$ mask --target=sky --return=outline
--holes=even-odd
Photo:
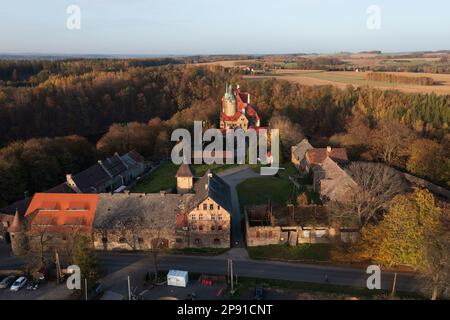
[[[386,52],[402,52],[450,49],[450,1],[444,0],[221,0],[2,0],[0,4],[0,53],[85,54],[124,54],[161,55],[307,53],[332,53],[346,51],[353,52],[375,50]],[[68,29],[67,20],[73,21],[74,15],[66,13],[69,5],[77,5],[80,9],[80,29]],[[376,5],[379,11],[367,11],[371,5]]]

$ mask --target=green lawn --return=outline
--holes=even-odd
[[[252,247],[248,247],[247,250],[251,258],[256,259],[265,259],[288,260],[308,261],[308,260],[312,262],[319,261],[325,262],[330,260],[330,255],[331,245],[327,244],[300,244],[296,246],[290,246],[286,244],[281,245],[275,245]]]
[[[240,299],[243,293],[248,290],[253,290],[257,286],[262,286],[265,288],[274,288],[291,290],[300,293],[311,293],[318,296],[322,299],[327,299],[336,300],[347,299],[350,297],[357,297],[361,299],[387,300],[394,299],[425,299],[422,295],[416,293],[402,292],[397,291],[395,296],[393,298],[388,291],[382,290],[370,290],[366,288],[360,288],[322,283],[311,283],[291,281],[268,279],[251,278],[241,277],[238,282],[237,290],[234,295],[228,297],[231,299]]]
[[[150,175],[141,180],[140,182],[131,189],[131,192],[137,192],[156,193],[162,190],[174,189],[176,186],[176,180],[175,176],[179,166],[173,164],[172,162],[167,162],[163,164]]]
[[[175,176],[179,166],[174,164],[171,162],[167,162],[163,164],[150,175],[141,180],[138,184],[131,189],[131,192],[139,193],[140,192],[152,193],[156,193],[162,190],[171,190],[176,188],[176,178]],[[203,176],[209,168],[216,173],[236,166],[237,165],[223,165],[217,164],[209,165],[204,164],[200,165],[191,165],[191,169],[193,172],[194,176],[198,177]]]
[[[276,176],[267,176],[248,179],[237,186],[238,195],[242,212],[243,207],[247,205],[260,204],[266,204],[270,198],[273,204],[284,205],[296,198],[297,193],[292,182],[289,180],[289,176],[297,173],[297,169],[290,163],[286,163],[280,166],[285,169],[279,171]],[[260,169],[254,168],[257,173]]]

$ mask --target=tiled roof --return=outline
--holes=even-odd
[[[113,177],[117,176],[121,174],[127,170],[127,168],[122,161],[118,154],[115,154],[115,155],[103,161],[100,162]]]
[[[176,177],[193,177],[193,175],[188,164],[182,163],[184,164],[181,164],[176,174]]]
[[[115,226],[119,221],[123,223],[130,222],[134,222],[144,227],[155,228],[174,227],[177,221],[177,215],[183,211],[187,202],[195,195],[191,194],[168,194],[120,193],[114,194],[100,194],[94,222],[94,228],[110,228]]]
[[[111,179],[111,178],[108,174],[103,168],[100,164],[96,164],[77,174],[72,177],[77,186],[81,191],[85,193],[89,193],[96,192],[98,187]]]
[[[48,224],[53,227],[61,227],[75,225],[79,225],[91,229],[98,201],[98,195],[94,194],[62,194],[36,193],[33,198],[24,217],[31,220],[31,225]]]
[[[306,151],[306,156],[309,163],[313,165],[320,164],[328,157],[329,157],[334,160],[340,160],[347,161],[348,159],[347,153],[345,148],[332,148],[330,153],[326,148],[313,148],[315,149],[310,149]]]
[[[194,184],[194,188],[195,196],[191,201],[188,207],[188,212],[208,197],[212,198],[213,200],[230,213],[232,212],[231,193],[229,185],[221,178],[209,170],[206,174]]]

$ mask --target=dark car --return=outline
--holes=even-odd
[[[103,285],[99,282],[96,282],[94,286],[88,293],[88,299],[91,300],[96,300],[100,298],[103,295],[104,291]]]
[[[33,281],[28,285],[26,289],[30,291],[34,291],[38,289],[39,285],[39,280],[35,280]]]
[[[4,278],[0,283],[0,289],[5,289],[11,286],[14,281],[15,281],[16,277],[12,275]]]
[[[257,286],[255,289],[255,300],[264,300],[264,288],[261,286]]]

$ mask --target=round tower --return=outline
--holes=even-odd
[[[233,93],[232,85],[228,85],[230,86],[227,86],[225,94],[223,98],[223,107],[224,113],[228,116],[232,116],[236,113],[237,109],[237,101]]]
[[[17,256],[24,255],[27,253],[28,249],[26,233],[23,222],[17,209],[12,223],[9,229],[11,243],[12,253]]]

